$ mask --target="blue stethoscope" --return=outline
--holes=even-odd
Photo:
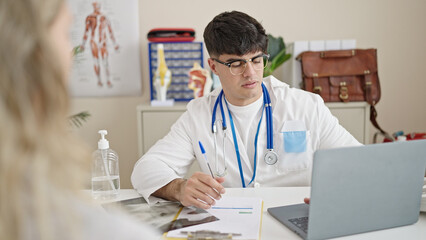
[[[212,122],[211,129],[214,136],[215,153],[216,167],[216,175],[220,176],[224,176],[226,173],[225,150],[225,131],[227,128],[224,110],[223,108],[222,99],[224,94],[222,90],[219,94],[214,105],[212,116]],[[264,84],[262,82],[263,100],[264,104],[262,108],[262,113],[257,127],[257,131],[255,137],[255,141],[254,168],[254,172],[251,180],[248,185],[249,185],[254,181],[256,173],[256,169],[257,165],[256,163],[257,155],[257,143],[260,126],[263,118],[263,112],[265,111],[266,115],[267,133],[267,151],[264,157],[265,164],[271,165],[275,164],[278,160],[278,156],[273,149],[273,125],[271,101],[270,96]],[[244,180],[244,174],[242,170],[242,165],[237,141],[236,136],[234,124],[231,113],[228,106],[226,99],[224,100],[228,110],[228,114],[230,121],[236,155],[238,162],[239,170],[243,188],[247,187]],[[218,170],[217,138],[217,129],[216,122],[221,122],[224,134],[223,141],[223,161],[224,171],[220,172]],[[216,120],[216,111],[218,104],[221,112],[222,120]]]

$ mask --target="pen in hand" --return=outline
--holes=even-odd
[[[199,140],[199,146],[201,150],[201,152],[204,158],[209,169],[211,175],[214,180],[214,176],[213,174],[208,160],[206,154],[205,150],[201,142]]]

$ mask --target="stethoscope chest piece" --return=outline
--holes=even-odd
[[[265,163],[269,165],[273,165],[278,161],[278,157],[277,153],[276,153],[272,150],[268,150],[264,157],[264,159]]]

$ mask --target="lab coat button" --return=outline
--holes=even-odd
[[[260,186],[261,185],[257,182],[254,183],[254,188],[259,188]]]

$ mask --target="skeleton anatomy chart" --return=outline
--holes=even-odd
[[[140,56],[139,45],[139,32],[138,1],[134,0],[119,1],[109,0],[69,0],[68,2],[73,13],[73,26],[71,32],[72,42],[74,47],[73,52],[74,63],[70,83],[71,95],[76,96],[110,96],[141,95],[141,89]]]

